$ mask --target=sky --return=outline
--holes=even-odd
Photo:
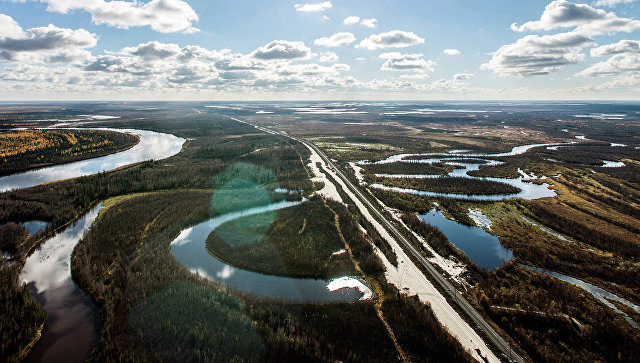
[[[416,0],[299,0],[295,1],[233,0],[0,0],[0,100],[51,100],[495,100],[577,99],[586,100],[640,100],[640,0],[595,0],[582,3],[568,1],[458,0],[438,1]]]

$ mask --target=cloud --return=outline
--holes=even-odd
[[[339,60],[339,56],[334,52],[326,52],[320,54],[318,60],[319,62],[328,63],[333,63],[338,61]]]
[[[342,45],[349,44],[356,40],[355,36],[349,32],[341,32],[333,34],[329,37],[324,37],[316,39],[313,44],[326,47],[338,47]]]
[[[636,1],[634,0],[596,0],[594,3],[594,5],[599,6],[605,6],[612,7],[618,5],[616,4],[625,3],[630,3]]]
[[[25,35],[22,29],[14,19],[9,16],[4,14],[0,14],[0,39],[9,38],[19,38]]]
[[[605,45],[591,49],[589,54],[593,57],[599,57],[617,54],[624,53],[640,53],[640,41],[636,40],[622,40],[616,43]]]
[[[367,27],[372,28],[376,27],[378,22],[376,18],[369,18],[367,19],[363,19],[361,20],[361,24]]]
[[[76,30],[57,27],[51,24],[46,27],[37,27],[24,30],[9,16],[0,14],[0,51],[0,61],[7,62],[36,62],[57,63],[66,61],[70,62],[86,58],[88,52],[80,50],[84,48],[94,47],[97,43],[97,36],[83,29]]]
[[[542,75],[555,71],[563,65],[577,63],[586,57],[579,51],[585,46],[592,43],[592,39],[587,36],[573,32],[567,32],[543,36],[529,35],[519,39],[514,43],[503,46],[496,51],[489,62],[482,65],[483,69],[490,69],[503,76],[515,75],[522,76]]]
[[[163,33],[183,32],[190,33],[199,31],[193,27],[193,23],[198,21],[198,16],[189,4],[182,0],[152,0],[145,3],[122,1],[88,0],[40,0],[48,5],[47,10],[52,12],[67,13],[73,10],[83,10],[90,13],[92,20],[95,24],[104,24],[124,29],[132,27],[149,26],[153,30]]]
[[[550,30],[562,27],[575,27],[575,31],[587,35],[598,35],[613,32],[631,32],[640,29],[640,21],[627,18],[621,18],[612,12],[607,12],[601,9],[597,9],[585,4],[577,4],[569,2],[565,0],[555,0],[546,6],[539,20],[527,22],[519,26],[515,23],[511,24],[511,29],[518,32],[544,30]]]
[[[381,68],[381,70],[390,71],[433,71],[433,67],[436,63],[430,60],[423,59],[423,54],[402,54],[398,52],[392,52],[388,53],[379,54],[379,58],[387,59]]]
[[[253,52],[251,53],[251,57],[262,60],[284,60],[305,59],[309,59],[311,55],[311,50],[302,42],[296,41],[274,40],[266,45],[258,48]]]
[[[361,41],[357,47],[373,50],[381,48],[402,47],[406,47],[424,43],[425,40],[414,33],[397,30],[393,30],[388,32],[378,34],[374,34]]]
[[[640,53],[626,53],[622,54],[617,54],[613,56],[605,61],[595,64],[576,74],[575,77],[615,76],[622,75],[630,75],[635,74],[636,77],[640,71]]]
[[[181,51],[180,47],[176,44],[169,44],[161,43],[157,41],[152,41],[147,43],[141,44],[135,47],[128,47],[123,49],[123,52],[132,55],[138,56],[144,59],[150,60],[155,59],[164,59],[170,57],[175,56]]]
[[[454,80],[455,81],[465,81],[470,80],[474,78],[474,74],[468,73],[462,73],[458,74],[455,74],[453,78]]]
[[[362,19],[358,16],[349,16],[343,20],[343,23],[348,25],[352,25],[360,23],[361,24],[367,27],[372,28],[376,27],[378,22],[379,21],[375,18],[366,18]]]
[[[583,48],[593,42],[592,37],[604,34],[612,35],[617,32],[632,32],[640,29],[640,21],[634,19],[618,17],[615,13],[595,8],[585,4],[577,4],[564,0],[554,0],[546,6],[539,20],[527,22],[519,26],[515,23],[511,24],[511,29],[518,32],[530,31],[549,30],[560,28],[574,28],[568,32],[542,36],[536,35],[525,36],[514,43],[505,45],[492,54],[492,59],[481,67],[485,69],[490,69],[503,76],[512,75],[526,76],[547,74],[560,69],[563,65],[572,64],[582,61],[585,57],[581,52]],[[599,47],[592,50],[593,55],[613,51],[617,47],[629,46],[629,44],[617,44],[605,48]]]
[[[295,4],[295,7],[296,11],[301,12],[318,12],[328,10],[326,9],[332,8],[332,5],[330,1],[326,1],[321,3],[303,4]]]
[[[458,55],[462,54],[461,53],[458,49],[445,49],[443,52],[444,54],[453,56]]]
[[[360,22],[360,17],[356,16],[350,16],[346,18],[345,18],[343,22],[343,23],[348,25],[352,25],[356,24]]]

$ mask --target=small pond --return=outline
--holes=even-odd
[[[498,238],[490,234],[480,227],[463,225],[455,221],[445,218],[441,212],[434,209],[426,214],[419,214],[418,217],[425,222],[440,229],[454,246],[463,252],[475,263],[480,267],[492,270],[502,265],[513,258],[513,252],[501,245]]]

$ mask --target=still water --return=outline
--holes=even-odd
[[[217,227],[229,221],[242,217],[285,208],[299,204],[300,202],[283,201],[264,206],[252,208],[219,216],[184,230],[178,236],[171,244],[171,253],[177,261],[192,272],[210,280],[220,283],[236,290],[247,292],[262,296],[287,300],[324,302],[333,301],[351,301],[370,297],[372,291],[360,280],[347,277],[348,281],[344,278],[328,282],[322,279],[298,278],[270,275],[244,270],[227,264],[217,259],[208,252],[205,245],[206,238]],[[335,288],[339,281],[341,288]]]
[[[442,163],[455,166],[454,170],[447,174],[446,177],[459,177],[478,180],[503,183],[513,186],[521,190],[520,193],[495,195],[475,194],[441,193],[389,186],[380,184],[371,184],[372,188],[431,197],[438,197],[480,201],[497,201],[512,198],[520,198],[529,200],[556,196],[555,192],[548,183],[532,183],[531,181],[544,179],[533,176],[522,175],[516,178],[477,177],[469,175],[470,172],[479,170],[480,166],[496,166],[504,163],[490,158],[506,157],[520,155],[534,148],[545,146],[568,146],[574,143],[555,143],[526,145],[515,147],[510,152],[491,154],[467,154],[465,150],[453,150],[446,153],[430,153],[400,154],[391,156],[386,159],[375,162],[372,164],[382,164],[398,162],[409,163],[422,163],[427,164]],[[393,178],[440,178],[445,176],[439,175],[423,175],[379,174],[378,177]],[[359,164],[366,165],[372,163],[362,160]]]
[[[492,270],[502,265],[513,258],[513,252],[501,245],[498,238],[492,235],[481,228],[474,226],[466,226],[452,220],[445,218],[443,214],[436,210],[431,210],[429,213],[417,215],[421,220],[436,227],[442,231],[453,245],[464,253],[475,263],[480,267]]]
[[[135,146],[127,150],[105,156],[47,167],[9,175],[0,178],[0,192],[12,189],[25,188],[48,182],[50,182],[108,171],[133,163],[149,160],[157,160],[173,156],[180,151],[185,140],[174,135],[143,130],[101,128],[97,130],[104,130],[133,133],[141,139]]]
[[[57,235],[47,240],[27,258],[25,265],[19,278],[28,285],[33,295],[48,314],[44,334],[27,357],[27,361],[36,362],[83,362],[88,352],[95,344],[100,334],[100,321],[97,309],[90,297],[85,294],[74,282],[71,275],[70,262],[71,255],[75,246],[80,240],[96,218],[102,206],[101,204],[92,209],[81,218]]]

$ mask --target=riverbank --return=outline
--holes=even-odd
[[[140,142],[140,136],[135,134],[112,131],[71,129],[28,129],[26,130],[8,131],[0,132],[0,177],[56,165],[65,164],[71,162],[96,158],[125,151],[132,148]]]

